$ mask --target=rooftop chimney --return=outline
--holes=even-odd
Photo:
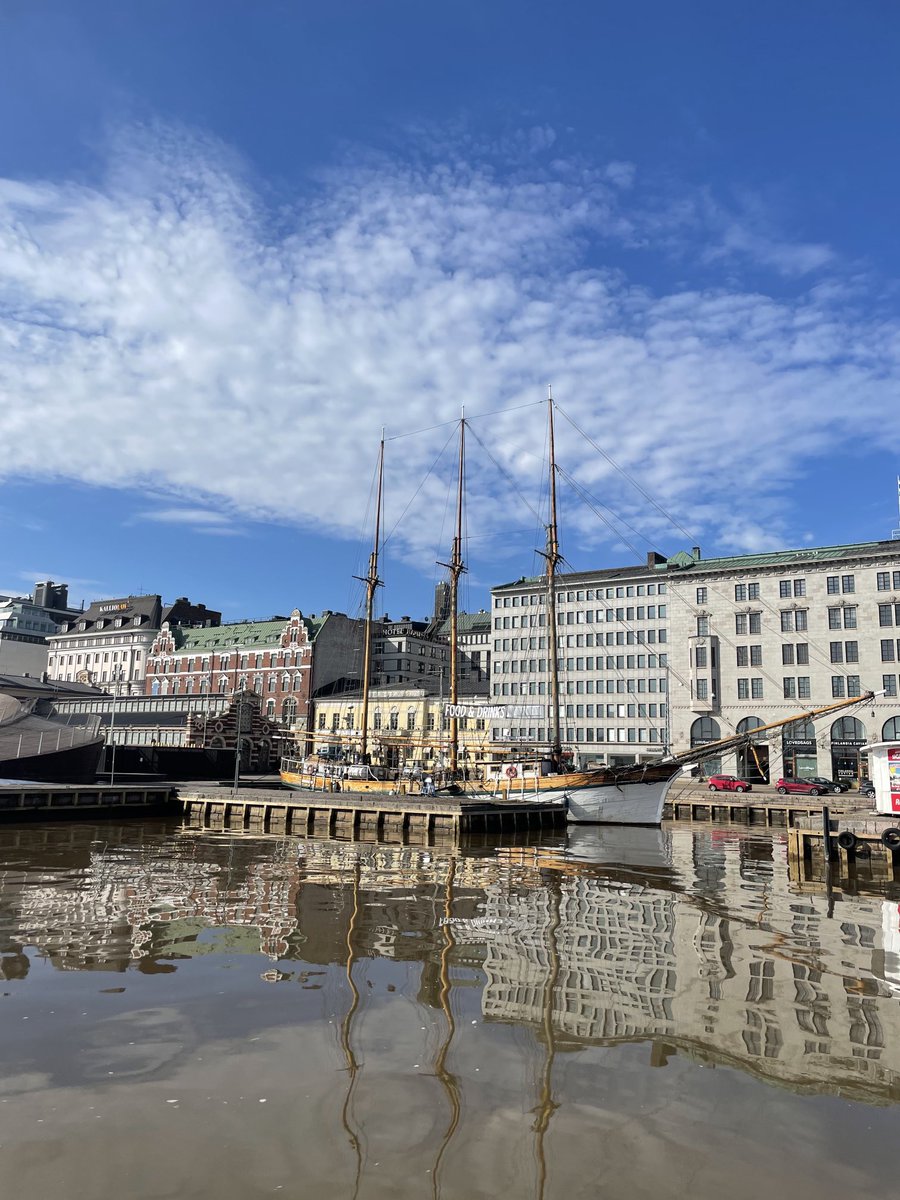
[[[701,548],[698,546],[693,546],[691,552],[692,556],[695,561],[700,561],[701,557]]]

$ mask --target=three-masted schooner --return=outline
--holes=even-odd
[[[750,742],[761,733],[800,720],[807,720],[871,699],[871,692],[789,717],[656,762],[594,768],[575,771],[564,769],[561,732],[556,579],[562,557],[559,549],[553,391],[548,388],[549,508],[545,549],[539,552],[545,561],[546,612],[549,665],[547,704],[549,743],[545,750],[483,767],[482,779],[461,778],[459,770],[459,743],[458,584],[465,567],[462,556],[466,421],[464,411],[460,419],[455,531],[449,562],[438,564],[447,567],[450,579],[450,696],[446,711],[449,715],[449,765],[440,793],[459,798],[531,800],[564,806],[570,823],[659,826],[668,791],[685,766]],[[383,495],[384,439],[382,434],[378,462],[375,535],[366,575],[359,580],[367,587],[360,743],[357,765],[342,769],[341,789],[369,795],[397,791],[397,784],[383,778],[384,772],[370,766],[368,725],[374,598],[381,581],[378,574]],[[286,786],[304,789],[333,786],[334,769],[316,760],[285,759],[282,764],[281,779]],[[486,708],[485,715],[499,716],[505,705]]]

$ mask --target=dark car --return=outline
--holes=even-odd
[[[795,793],[817,796],[822,795],[828,790],[823,782],[811,779],[795,779],[779,778],[776,784],[777,792],[782,795],[789,793]]]
[[[875,784],[870,780],[863,780],[859,786],[859,791],[860,795],[868,797],[875,797]]]
[[[830,779],[825,777],[810,777],[806,782],[817,784],[826,790],[837,794],[849,791],[850,784]]]
[[[743,792],[752,790],[752,784],[748,781],[744,779],[727,775],[716,775],[709,778],[708,783],[709,790],[714,791],[726,791]]]

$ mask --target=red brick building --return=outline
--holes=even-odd
[[[298,731],[309,728],[311,701],[316,692],[338,690],[353,684],[362,645],[362,622],[328,611],[307,618],[296,608],[289,617],[276,617],[263,621],[229,623],[209,628],[178,628],[163,624],[148,653],[145,692],[149,695],[232,695],[240,691],[251,691],[261,698],[261,716]]]

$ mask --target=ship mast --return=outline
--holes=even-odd
[[[450,719],[450,773],[452,781],[456,779],[458,771],[458,719],[455,713],[458,702],[458,640],[459,578],[465,569],[462,557],[462,537],[464,482],[465,426],[464,408],[461,414],[459,429],[458,485],[457,490],[455,531],[449,563],[439,563],[450,571],[450,696],[449,701],[453,714]]]
[[[370,555],[367,576],[357,578],[366,585],[366,610],[364,640],[360,758],[363,763],[368,763],[368,718],[374,600],[377,589],[382,583],[378,575],[378,568],[383,500],[384,438],[384,430],[382,430],[378,462],[374,541]]]
[[[548,646],[550,666],[550,687],[549,691],[551,756],[555,769],[560,770],[562,753],[559,712],[559,687],[555,573],[561,560],[558,537],[556,490],[556,470],[552,387],[548,387],[549,453],[549,521],[546,532],[547,536],[546,549],[543,553],[546,563]]]

